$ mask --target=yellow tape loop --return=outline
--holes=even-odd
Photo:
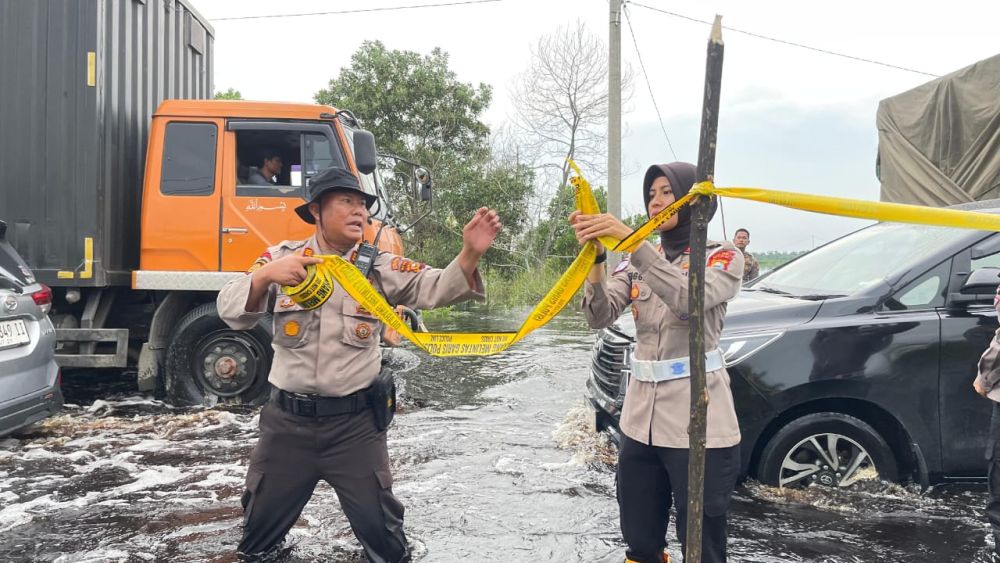
[[[281,291],[290,298],[303,309],[310,310],[317,308],[325,303],[331,296],[334,288],[333,281],[328,268],[310,265],[306,267],[307,277],[303,282],[293,287],[282,286]]]
[[[697,195],[708,196],[715,195],[715,187],[712,181],[702,181],[694,184],[689,192]]]

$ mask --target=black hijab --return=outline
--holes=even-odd
[[[693,164],[682,162],[674,162],[668,164],[652,165],[646,171],[643,183],[643,195],[645,207],[648,213],[650,198],[650,187],[655,179],[662,176],[666,177],[677,200],[688,194],[694,183],[696,175],[696,168]],[[678,223],[674,229],[660,233],[662,248],[667,259],[672,262],[690,246],[690,237],[691,209],[689,205],[685,205],[678,213]],[[717,205],[716,199],[712,197],[710,217],[714,216]]]

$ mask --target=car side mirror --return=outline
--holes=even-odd
[[[432,198],[432,177],[430,171],[422,167],[417,167],[414,171],[414,177],[417,189],[417,194],[419,201],[430,201]]]
[[[0,220],[0,240],[4,240],[6,231],[7,229],[7,225],[4,221]]]
[[[987,267],[973,271],[966,279],[958,293],[951,295],[949,301],[955,305],[967,305],[975,303],[989,303],[997,293],[998,286],[1000,286],[1000,268]]]
[[[355,130],[353,134],[354,156],[356,166],[359,172],[363,174],[371,174],[376,170],[377,164],[377,154],[374,136],[372,133],[366,130]]]
[[[1000,268],[987,267],[978,269],[974,271],[967,277],[960,290],[961,295],[975,295],[984,294],[995,295],[1000,284]]]

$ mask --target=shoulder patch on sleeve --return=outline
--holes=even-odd
[[[707,268],[714,268],[728,271],[731,264],[735,256],[735,251],[729,250],[718,250],[710,255],[708,259]]]
[[[616,266],[612,273],[614,275],[620,273],[624,271],[628,268],[630,262],[628,258],[625,258]]]
[[[393,271],[398,271],[402,273],[408,273],[415,274],[420,272],[428,267],[426,264],[396,256],[390,261],[390,266]]]
[[[272,261],[272,256],[270,251],[266,251],[261,254],[247,270],[247,274],[251,274],[263,266]]]

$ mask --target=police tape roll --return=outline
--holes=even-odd
[[[324,264],[317,265],[310,265],[306,267],[307,275],[303,282],[293,287],[283,286],[280,290],[303,309],[310,310],[317,308],[325,303],[332,296],[334,289],[333,279]]]

